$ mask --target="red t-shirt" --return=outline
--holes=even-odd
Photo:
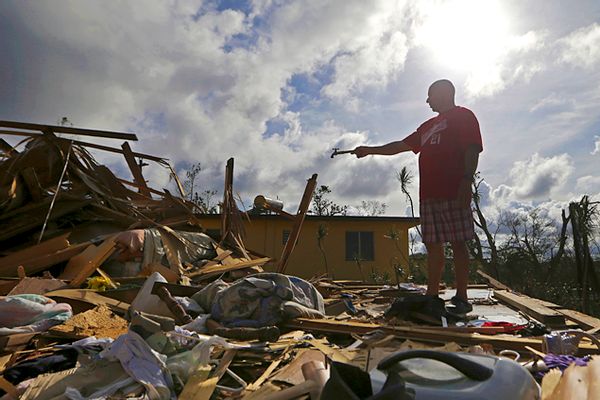
[[[457,106],[425,122],[413,133],[404,139],[404,143],[411,147],[414,153],[419,153],[420,193],[420,199],[456,199],[458,188],[465,172],[465,153],[468,146],[472,144],[478,146],[479,152],[483,150],[479,124],[473,112],[463,107]]]

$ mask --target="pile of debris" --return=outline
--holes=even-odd
[[[0,372],[0,388],[6,399],[104,398],[199,399],[239,397],[268,399],[315,398],[402,398],[539,398],[542,381],[544,398],[559,399],[597,397],[598,357],[600,344],[594,335],[600,330],[599,319],[516,293],[483,273],[490,285],[471,285],[468,293],[475,310],[467,316],[446,315],[438,320],[419,312],[424,287],[405,282],[390,286],[351,281],[333,281],[325,278],[309,281],[283,274],[286,265],[280,262],[276,272],[264,272],[262,268],[270,259],[245,248],[242,215],[233,198],[233,159],[227,163],[222,213],[222,238],[206,236],[197,207],[186,199],[182,189],[178,196],[149,187],[142,174],[142,160],[153,161],[170,170],[175,182],[179,181],[166,159],[134,152],[126,141],[120,149],[81,141],[68,135],[137,140],[132,134],[0,121],[1,134],[26,136],[24,143],[14,147],[0,138]],[[123,154],[134,181],[123,180],[92,157],[87,148]],[[299,215],[303,215],[317,180],[314,175],[302,199]],[[446,301],[454,295],[453,288],[444,288],[441,295]],[[283,260],[293,251],[294,239],[284,251]],[[299,217],[294,236],[303,226]],[[572,385],[573,380],[591,383]]]

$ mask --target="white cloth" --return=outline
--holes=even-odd
[[[149,400],[164,400],[175,397],[171,390],[173,383],[169,372],[166,366],[166,356],[155,351],[150,348],[143,338],[133,331],[129,332],[118,337],[109,348],[100,353],[101,357],[111,361],[119,360],[124,370],[134,379],[145,387]]]

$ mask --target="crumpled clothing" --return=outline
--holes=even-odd
[[[120,398],[125,393],[129,393],[136,387],[142,387],[124,371],[119,362],[109,362],[105,360],[100,360],[80,367],[50,374],[40,375],[31,382],[21,397],[21,400],[64,400],[64,398],[82,400],[103,400],[123,389]]]
[[[146,343],[142,337],[133,331],[127,333],[120,336],[114,341],[110,347],[100,353],[100,356],[105,359],[111,361],[119,360],[126,373],[145,387],[147,395],[150,400],[162,400],[174,397],[171,389],[173,386],[171,376],[166,366],[167,357],[155,351]]]
[[[210,311],[212,307],[213,301],[217,293],[231,286],[231,284],[226,282],[221,279],[217,279],[203,288],[199,291],[194,294],[191,298],[197,302],[204,310]]]
[[[504,321],[497,321],[477,320],[469,321],[468,326],[479,327],[494,327],[503,328],[503,332],[510,333],[514,333],[519,331],[525,328],[528,324],[517,324],[512,322]]]
[[[257,327],[277,325],[286,320],[298,317],[324,317],[324,305],[323,298],[313,285],[303,279],[276,273],[261,273],[237,280],[230,286],[216,293],[212,303],[211,314],[213,318],[228,327]]]
[[[572,364],[583,367],[589,363],[592,358],[588,355],[580,358],[572,355],[564,355],[548,354],[543,357],[543,363],[547,366],[547,370],[541,371],[537,371],[534,375],[536,379],[542,379],[545,374],[552,369],[557,368],[562,372],[563,372]]]
[[[72,310],[70,305],[65,303],[57,303],[53,300],[45,296],[30,294],[21,294],[10,296],[0,297],[0,335],[8,335],[22,333],[27,333],[42,332],[47,330],[51,327],[62,323],[68,320],[73,315]]]

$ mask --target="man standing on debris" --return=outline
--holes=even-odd
[[[413,133],[404,139],[379,146],[359,146],[352,151],[359,159],[368,155],[393,155],[407,151],[419,152],[420,194],[420,212],[422,235],[428,254],[428,301],[432,310],[443,308],[443,303],[438,296],[439,285],[444,266],[444,243],[450,242],[454,256],[457,294],[450,300],[454,307],[453,311],[458,314],[466,314],[472,310],[472,306],[468,301],[467,292],[469,259],[466,242],[474,237],[474,225],[470,206],[471,198],[471,184],[477,167],[479,155],[483,148],[478,121],[472,111],[454,104],[455,87],[450,81],[445,79],[434,82],[429,88],[427,102],[437,116],[426,121]]]

